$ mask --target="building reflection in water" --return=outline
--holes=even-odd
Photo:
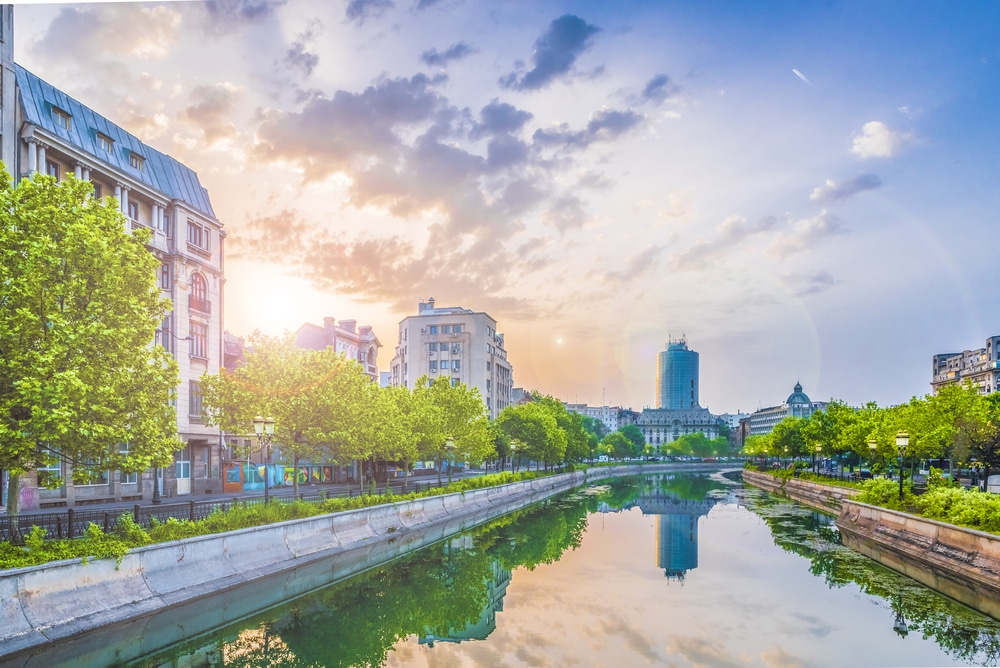
[[[699,500],[687,499],[676,493],[655,489],[645,491],[639,496],[638,506],[644,515],[656,515],[656,536],[657,566],[663,568],[666,578],[682,581],[688,571],[698,567],[698,522],[700,517],[706,515],[718,501],[710,497]]]
[[[491,563],[491,576],[483,583],[488,592],[487,603],[478,620],[470,623],[459,629],[449,629],[448,635],[442,636],[428,633],[419,637],[417,642],[433,647],[434,642],[450,642],[457,643],[470,640],[485,640],[496,628],[496,613],[503,611],[503,602],[507,588],[511,580],[511,571],[503,568],[497,559]],[[445,563],[447,568],[450,563],[448,557],[453,550],[472,549],[473,543],[471,534],[448,542],[445,547]]]

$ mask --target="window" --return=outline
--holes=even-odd
[[[109,481],[109,472],[105,467],[103,463],[96,459],[88,458],[84,458],[79,461],[79,465],[74,467],[73,475],[74,483],[78,485],[106,485]]]
[[[437,360],[430,360],[429,363],[429,371],[433,373],[437,373],[438,364]]]
[[[103,190],[101,184],[92,182],[94,190],[94,194],[93,195],[95,199],[101,199],[103,196]]]
[[[438,332],[438,326],[430,326],[429,329],[429,333],[432,334],[437,334]]]
[[[486,364],[486,370],[487,372],[491,371],[491,369],[492,365],[490,361],[487,361]]]
[[[171,219],[169,213],[164,212],[163,217],[163,230],[168,238],[174,238],[173,229],[171,223]]]
[[[56,107],[52,108],[54,123],[59,127],[67,131],[71,129],[71,120],[72,116],[68,113]]]
[[[460,369],[460,360],[456,359],[451,361],[451,366],[453,371],[459,371]]]
[[[133,472],[129,473],[122,471],[120,473],[120,483],[133,484],[138,483],[138,473]],[[129,443],[124,443],[119,445],[119,452],[122,456],[126,456],[129,450]]]
[[[164,262],[161,264],[160,277],[160,285],[161,289],[168,290],[172,287],[171,270],[172,268],[170,262]]]
[[[130,166],[140,171],[143,171],[145,159],[140,155],[134,152],[131,152],[129,158]]]
[[[462,331],[463,326],[461,325],[453,325],[452,328],[452,332],[455,333],[461,333]]]
[[[461,344],[459,343],[453,343],[451,347],[451,351],[453,354],[457,354],[461,352]]]
[[[107,152],[111,152],[113,149],[114,140],[107,136],[102,133],[98,132],[97,135],[99,145],[101,149]]]
[[[190,219],[187,224],[187,242],[189,246],[205,251],[209,250],[209,235],[208,230],[201,225]]]
[[[428,350],[431,354],[432,353],[436,352],[438,349],[438,344],[434,342],[432,342],[428,344]]]
[[[196,272],[191,275],[189,290],[189,305],[190,309],[199,311],[203,313],[211,313],[211,305],[208,299],[208,293],[207,282],[201,274]]]
[[[43,466],[39,466],[36,470],[37,474],[37,483],[39,488],[48,489],[55,489],[63,485],[62,468],[61,458],[57,455],[53,455]]]
[[[203,393],[199,381],[189,380],[189,395],[188,414],[189,418],[196,419],[200,421],[202,417],[203,401]]]
[[[134,221],[138,221],[139,217],[139,206],[138,202],[130,200],[128,203],[128,217]]]
[[[156,334],[155,343],[158,343],[164,347],[168,352],[172,352],[172,340],[171,317],[167,315]]]
[[[443,370],[447,370],[449,367],[449,360],[442,360],[440,363],[440,368]]]
[[[58,181],[59,177],[59,164],[49,160],[46,160],[46,174],[55,177]]]
[[[208,359],[207,353],[208,325],[196,322],[192,322],[190,326],[191,335],[190,346],[190,356],[199,358]]]
[[[452,378],[451,381],[452,388],[456,386],[460,383],[460,379],[456,378]],[[489,406],[489,398],[487,398],[487,406]]]
[[[451,326],[447,325],[441,326],[441,330],[440,328],[441,333],[446,334],[451,332]]]

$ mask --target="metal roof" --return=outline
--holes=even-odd
[[[163,193],[173,199],[179,200],[214,219],[215,215],[207,191],[201,184],[195,172],[175,159],[145,144],[133,135],[15,63],[15,71],[25,121],[40,127],[93,157],[96,161],[109,166]],[[72,116],[69,130],[56,122],[53,106]],[[131,156],[134,152],[143,159],[141,170],[131,165]],[[99,133],[112,140],[112,150],[102,148]]]

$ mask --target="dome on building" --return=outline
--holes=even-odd
[[[796,383],[793,393],[786,399],[786,404],[808,404],[812,402],[807,395],[802,391],[802,387],[800,383]]]

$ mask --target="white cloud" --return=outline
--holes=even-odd
[[[815,188],[810,196],[810,200],[817,203],[834,202],[846,199],[860,192],[880,187],[882,183],[877,174],[863,173],[839,183],[831,179],[827,179],[824,185]]]
[[[880,121],[870,121],[863,126],[861,134],[854,138],[851,151],[863,159],[874,157],[890,157],[897,154],[902,148],[911,142],[913,136],[909,133],[904,133],[893,130]]]
[[[782,258],[804,251],[814,249],[827,237],[847,233],[839,218],[824,210],[814,217],[795,221],[791,226],[791,230],[778,235],[768,247],[767,253]]]

